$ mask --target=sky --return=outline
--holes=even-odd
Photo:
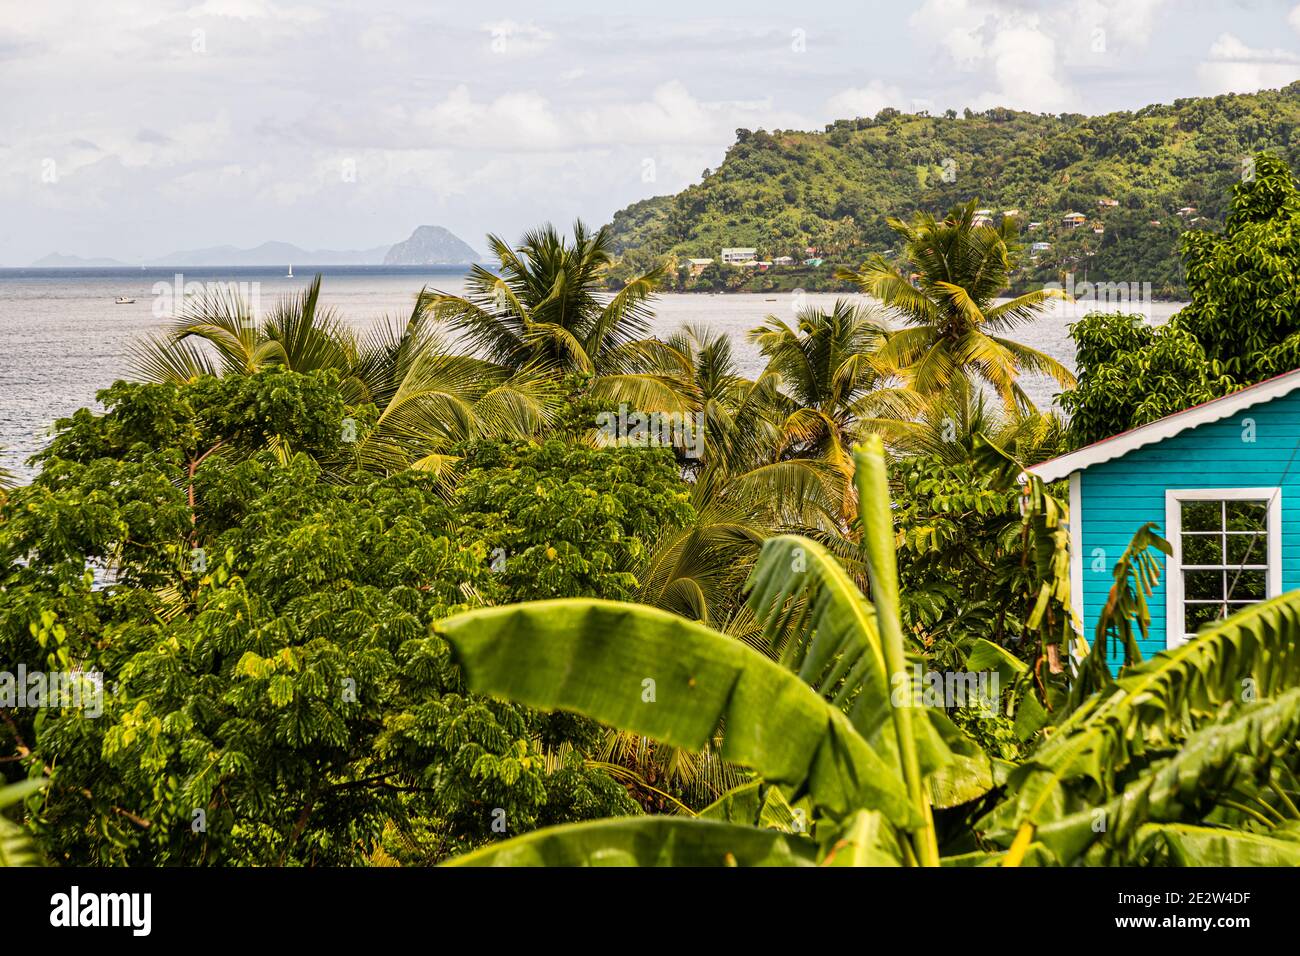
[[[907,111],[1005,107],[1042,112],[1106,113],[1184,97],[1282,87],[1300,77],[1300,4],[1283,0],[937,0],[700,3],[654,2],[441,3],[395,0],[0,0],[0,266],[23,266],[51,252],[139,261],[183,249],[282,241],[313,249],[363,249],[399,241],[420,224],[442,224],[480,250],[487,231],[512,239],[542,221],[603,223],[629,202],[678,191],[719,164],[737,129],[819,129],[835,119],[874,115],[887,105]]]

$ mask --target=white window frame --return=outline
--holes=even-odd
[[[1257,488],[1171,489],[1166,490],[1166,532],[1173,551],[1166,574],[1166,648],[1175,648],[1186,642],[1185,634],[1181,512],[1182,502],[1202,500],[1263,500],[1267,502],[1266,516],[1268,539],[1266,583],[1266,599],[1282,594],[1282,495],[1280,487],[1255,487]]]

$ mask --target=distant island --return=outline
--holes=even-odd
[[[423,224],[416,228],[408,239],[392,244],[360,250],[310,250],[285,242],[269,241],[248,249],[227,245],[191,250],[181,250],[153,259],[131,263],[109,258],[90,258],[52,253],[32,263],[31,268],[129,268],[134,266],[197,267],[226,266],[246,267],[265,266],[283,266],[296,263],[309,266],[352,265],[469,265],[481,258],[475,250],[444,227]]]
[[[479,254],[462,240],[443,227],[425,225],[417,228],[408,239],[391,247],[383,259],[384,265],[471,265],[480,259]]]

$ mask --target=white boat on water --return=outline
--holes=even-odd
[[[292,264],[290,264],[288,268],[288,272],[286,278],[294,278]]]
[[[131,304],[135,302],[134,298],[124,296],[120,296],[115,299],[115,304]]]

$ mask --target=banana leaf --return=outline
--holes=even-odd
[[[1109,693],[1096,694],[1084,702],[1011,777],[1008,783],[1009,796],[976,826],[990,832],[1037,826],[1066,815],[1066,785],[1088,786],[1102,796],[1096,806],[1113,796],[1116,774],[1151,750],[1175,747],[1198,726],[1214,721],[1224,703],[1275,695],[1300,685],[1300,590],[1252,606],[1202,632],[1184,645],[1161,653],[1122,674]]]
[[[1275,699],[1247,705],[1192,733],[1175,755],[1146,769],[1141,777],[1124,788],[1123,793],[1102,804],[1062,814],[1058,819],[1040,822],[1034,836],[1066,864],[1077,862],[1090,847],[1098,844],[1107,862],[1128,862],[1128,845],[1146,823],[1199,822],[1216,804],[1217,799],[1245,783],[1258,779],[1267,780],[1273,762],[1292,750],[1300,730],[1300,687]],[[1010,829],[988,833],[986,838],[999,843],[1009,842],[1016,834]]]
[[[811,839],[771,830],[682,817],[650,816],[617,818],[552,827],[491,845],[449,861],[443,866],[558,866],[679,867],[702,866],[814,866],[818,847]]]
[[[474,610],[443,620],[436,629],[450,644],[472,690],[501,696],[545,710],[561,709],[583,714],[609,725],[690,750],[699,750],[721,732],[720,757],[756,771],[768,783],[780,785],[794,802],[807,794],[818,809],[839,819],[861,808],[878,809],[894,824],[909,829],[920,822],[900,779],[839,711],[787,670],[737,641],[697,623],[648,606],[589,599],[565,599]]]
[[[1300,866],[1300,841],[1245,831],[1237,831],[1220,828],[1181,824],[1148,824],[1139,830],[1137,836],[1140,857],[1146,861],[1156,861],[1182,867],[1205,866],[1227,867],[1246,866]]]

